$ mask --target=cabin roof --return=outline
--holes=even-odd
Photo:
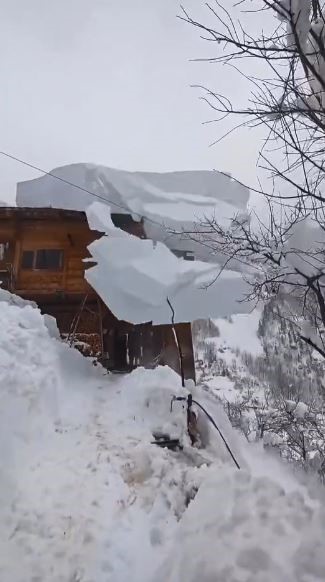
[[[0,208],[0,220],[6,220],[17,219],[22,220],[26,219],[41,220],[56,220],[60,221],[64,219],[74,221],[81,221],[87,223],[87,218],[85,212],[81,211],[61,209],[46,207],[42,208],[22,207],[12,207],[4,206]]]
[[[86,212],[77,210],[60,209],[49,207],[18,207],[0,206],[0,221],[7,220],[42,220],[61,221],[63,220],[77,222],[88,223]],[[139,224],[136,220],[135,222],[131,214],[119,213],[112,213],[111,216],[112,221],[115,226],[122,229],[126,229],[133,224]]]

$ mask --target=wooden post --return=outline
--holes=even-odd
[[[86,294],[80,306],[79,310],[76,314],[75,318],[73,319],[68,337],[68,342],[70,339],[70,345],[72,345],[75,335],[77,331],[80,319],[87,300],[88,294]]]
[[[102,357],[104,353],[104,349],[103,330],[102,311],[101,307],[101,303],[99,297],[97,299],[98,312],[99,328],[101,352]]]
[[[182,387],[185,387],[185,383],[184,366],[182,349],[177,332],[175,324],[175,312],[171,303],[168,297],[167,298],[167,302],[171,310],[172,314],[172,325],[175,338],[175,342],[178,350],[179,355],[180,367],[181,377],[182,383]]]

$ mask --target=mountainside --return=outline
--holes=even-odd
[[[265,376],[268,380],[274,393],[282,394],[287,399],[301,399],[308,403],[315,401],[321,404],[325,401],[325,363],[321,357],[300,338],[297,328],[287,316],[284,301],[274,299],[265,305],[259,324],[258,332],[264,347],[265,361]]]
[[[233,426],[243,432],[249,442],[261,440],[265,446],[270,446],[286,461],[303,468],[307,472],[315,473],[325,483],[325,417],[324,413],[325,393],[324,381],[325,363],[310,347],[300,339],[295,324],[286,317],[286,305],[282,300],[274,299],[260,311],[256,310],[249,314],[234,315],[230,318],[213,320],[212,325],[207,327],[206,323],[199,322],[193,327],[199,380],[209,392],[213,392],[223,405]]]
[[[252,313],[239,314],[226,318],[212,320],[209,328],[204,321],[194,325],[194,332],[196,348],[196,357],[213,366],[227,366],[231,369],[256,379],[261,385],[265,385],[275,398],[279,397],[296,400],[301,399],[308,403],[314,402],[323,403],[325,399],[325,385],[324,381],[325,363],[321,357],[304,342],[300,339],[296,325],[286,317],[285,305],[281,300],[275,299],[264,305],[263,310],[255,309]]]

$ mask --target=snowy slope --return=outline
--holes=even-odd
[[[262,343],[257,334],[259,322],[261,317],[261,310],[256,308],[248,313],[238,314],[233,315],[230,319],[222,318],[215,319],[214,322],[220,333],[220,340],[216,340],[216,344],[222,346],[227,347],[233,351],[239,350],[257,356],[263,354],[263,348]]]
[[[199,328],[194,328],[194,342],[196,358],[199,361],[197,375],[207,388],[223,401],[233,403],[248,399],[256,398],[260,401],[264,402],[264,384],[254,377],[248,369],[244,361],[246,354],[253,359],[263,355],[263,344],[258,334],[259,323],[261,318],[261,310],[256,308],[248,313],[239,313],[226,317],[213,319],[213,326],[211,334],[202,335]]]
[[[185,230],[202,218],[215,215],[219,221],[229,221],[237,212],[245,212],[250,192],[234,180],[218,172],[206,171],[186,171],[161,173],[139,172],[131,172],[90,164],[81,163],[53,169],[52,173],[67,182],[61,181],[47,175],[34,180],[18,183],[17,188],[17,206],[39,206],[83,210],[96,200],[92,195],[67,183],[75,184],[99,196],[102,202],[107,202],[115,213],[132,213],[136,221],[142,216],[149,218],[144,223],[149,238],[166,242],[169,247],[181,250],[193,250],[198,258],[205,260],[209,253],[205,247],[196,243],[183,240],[178,236],[172,236],[166,229]]]
[[[151,371],[139,369],[125,377],[107,376],[78,353],[53,337],[38,310],[31,306],[0,301],[0,405],[0,475],[1,489],[0,520],[0,580],[14,582],[128,582],[190,582],[194,581],[261,582],[306,582],[323,580],[325,548],[324,509],[316,491],[314,497],[274,460],[265,456],[259,448],[249,449],[232,430],[227,419],[213,397],[196,388],[195,395],[208,409],[224,433],[242,467],[240,472],[235,469],[223,444],[212,426],[206,425],[203,417],[199,418],[205,449],[196,450],[190,447],[185,428],[185,413],[179,403],[170,413],[170,399],[173,394],[185,394],[178,376],[166,367]],[[183,452],[175,453],[151,445],[152,431],[160,429],[179,437],[184,446]]]

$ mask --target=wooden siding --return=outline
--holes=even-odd
[[[85,265],[83,259],[91,256],[86,247],[96,238],[86,223],[73,223],[63,221],[59,224],[49,222],[45,225],[43,221],[35,221],[31,220],[20,225],[16,241],[16,262],[15,266],[16,288],[18,292],[30,292],[52,294],[58,292],[63,292],[67,294],[77,294],[94,293],[84,278]],[[63,262],[62,269],[23,269],[21,265],[23,252],[30,250],[35,251],[41,249],[58,249],[63,251]]]

